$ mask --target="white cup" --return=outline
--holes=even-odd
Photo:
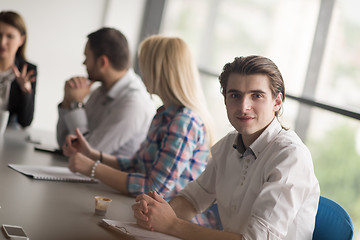
[[[6,129],[9,117],[9,111],[0,110],[0,137],[4,135],[5,129]]]
[[[103,216],[106,215],[106,214],[108,207],[112,201],[110,198],[100,196],[96,196],[95,199],[95,214]]]

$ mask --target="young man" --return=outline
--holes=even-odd
[[[92,147],[106,153],[115,155],[119,154],[127,156],[132,156],[145,138],[150,124],[155,112],[155,108],[148,93],[141,79],[129,68],[130,62],[129,50],[127,40],[121,32],[115,29],[109,28],[103,28],[88,35],[88,41],[85,48],[85,60],[83,64],[87,67],[88,78],[82,77],[75,77],[65,82],[65,92],[63,101],[58,105],[59,115],[57,127],[57,139],[60,146],[64,144],[65,139],[68,134],[75,134],[75,129],[79,128],[82,133],[89,132],[86,138]],[[91,95],[85,104],[85,98],[89,96],[91,84],[95,81],[99,81],[101,84]]]
[[[229,120],[236,130],[223,138],[212,149],[212,159],[198,179],[188,184],[169,204],[156,193],[152,192],[137,196],[137,203],[133,205],[134,214],[139,225],[145,228],[176,236],[185,239],[311,239],[314,227],[320,191],[318,182],[314,173],[312,159],[309,151],[294,132],[284,129],[278,121],[278,117],[285,95],[284,83],[280,72],[275,64],[269,59],[259,56],[238,57],[231,63],[226,64],[220,77],[220,81]],[[188,222],[195,214],[204,211],[215,202],[217,202],[220,216],[224,231],[205,228]]]

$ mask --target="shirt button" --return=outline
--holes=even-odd
[[[248,165],[246,165],[245,164],[244,169],[248,169]]]

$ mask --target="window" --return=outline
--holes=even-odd
[[[360,111],[360,44],[360,16],[357,10],[360,8],[360,2],[355,0],[339,0],[335,2],[324,58],[320,74],[316,96],[317,100],[355,111]]]
[[[360,122],[353,119],[313,108],[311,112],[310,125],[308,129],[306,142],[310,149],[314,160],[316,174],[320,183],[322,194],[338,202],[347,210],[351,217],[356,231],[360,227],[360,139]],[[360,16],[357,11],[360,6],[360,2],[353,0],[337,0],[334,5],[327,41],[315,95],[316,100],[342,108],[348,109],[356,112],[360,112],[360,47],[358,43],[360,40]],[[360,233],[356,232],[353,239],[360,239]]]
[[[169,0],[166,7],[161,28],[163,34],[180,36],[189,44],[200,68],[218,75],[226,63],[232,61],[236,56],[255,55],[267,56],[277,64],[281,71],[285,80],[288,93],[301,94],[312,44],[320,1],[306,0],[295,0],[291,1],[283,0],[260,1],[248,0],[210,0],[201,0],[197,1],[185,0],[181,1]],[[220,85],[215,77],[210,78],[202,75],[203,84],[206,91],[206,96],[217,126],[223,126],[217,129],[217,139],[223,136],[230,130],[227,126],[227,120],[226,114],[218,114],[225,113],[225,107],[222,100],[219,105],[219,99],[223,98],[220,93]]]

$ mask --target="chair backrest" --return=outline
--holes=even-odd
[[[318,209],[315,222],[315,227],[313,235],[313,240],[324,240],[322,239],[331,240],[351,240],[353,237],[353,231],[354,233],[353,225],[351,219],[349,215],[344,208],[334,201],[325,197],[320,196],[319,202]]]

